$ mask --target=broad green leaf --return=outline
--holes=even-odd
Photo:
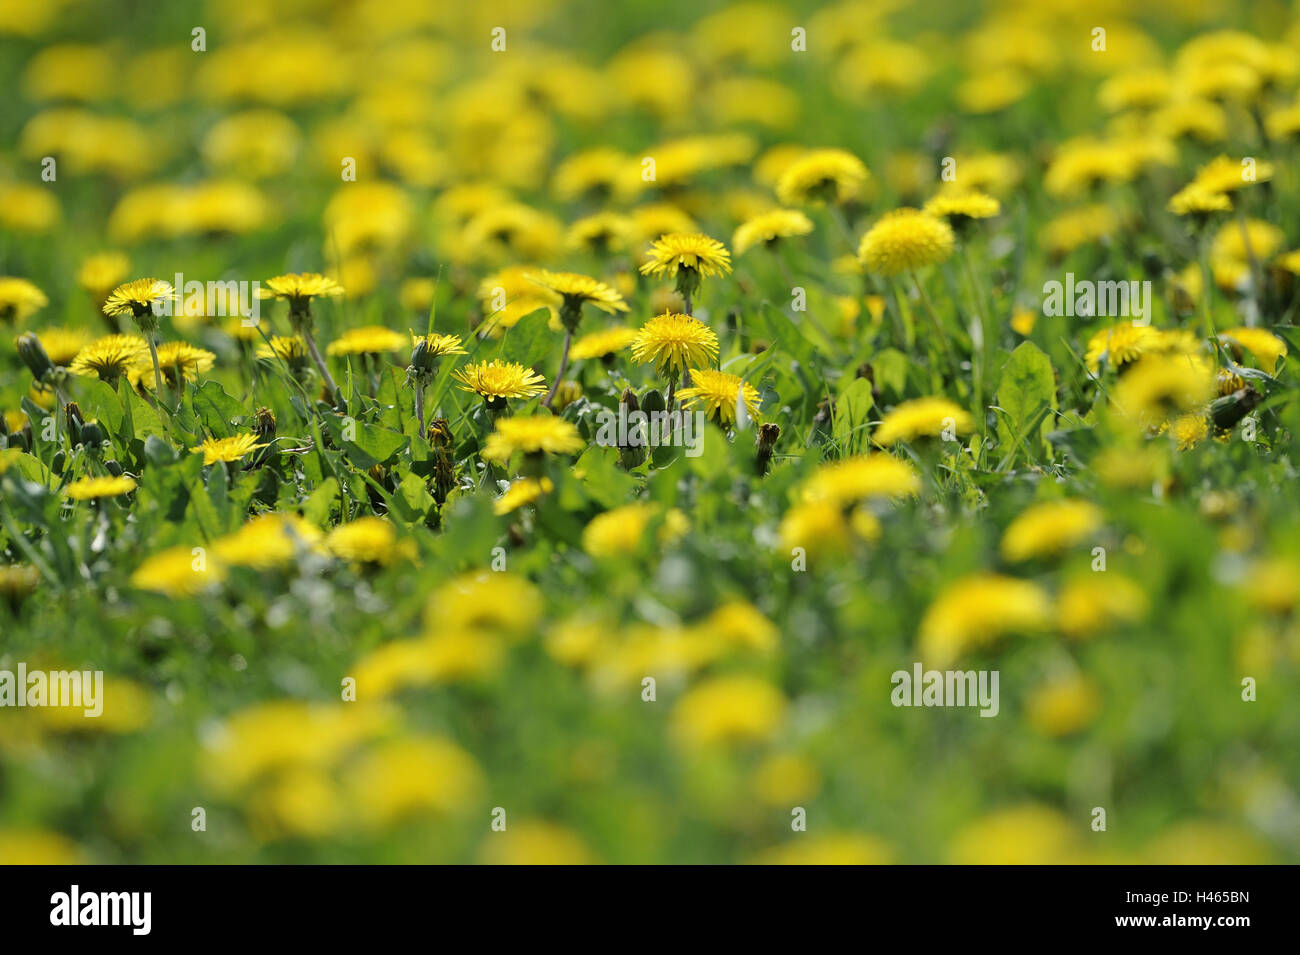
[[[1053,414],[1040,414],[1045,407],[1050,412],[1057,408],[1054,373],[1049,357],[1032,342],[1025,341],[1013,351],[1003,368],[997,391],[997,404],[1006,414],[999,418],[998,430],[999,438],[1008,454],[1016,446],[1017,438],[1021,441],[1025,452],[1034,455],[1051,449],[1044,436],[1054,428]],[[1036,418],[1042,420],[1032,436],[1026,432]]]

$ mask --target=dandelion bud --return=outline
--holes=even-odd
[[[775,447],[780,435],[780,427],[774,423],[764,423],[758,428],[757,443],[756,469],[758,476],[765,476],[769,470]]]
[[[433,482],[435,499],[440,506],[444,503],[448,494],[455,485],[453,442],[448,421],[444,418],[437,418],[430,423],[427,433],[428,439],[433,450],[434,468]]]
[[[15,342],[19,356],[31,371],[36,381],[42,381],[54,373],[54,366],[44,348],[35,334],[28,332],[18,336]]]
[[[257,409],[254,416],[254,428],[260,443],[267,442],[275,438],[277,431],[277,421],[272,410],[264,406]]]
[[[80,425],[75,431],[70,428],[70,432],[73,436],[74,442],[83,444],[89,449],[97,449],[105,442],[106,436],[102,428],[98,422],[92,421]]]
[[[636,467],[645,461],[646,450],[642,443],[635,446],[620,445],[619,450],[621,462],[625,468],[630,469]],[[631,413],[640,410],[636,394],[628,387],[623,391],[620,401],[621,406],[620,413],[625,420],[630,420]],[[657,395],[657,391],[651,393]]]
[[[570,380],[559,383],[551,407],[554,412],[558,414],[575,401],[582,397],[583,391],[581,384],[575,381]]]
[[[1251,412],[1262,401],[1262,396],[1252,387],[1248,385],[1229,395],[1216,399],[1210,403],[1210,416],[1216,428],[1221,431],[1226,431],[1231,429]]]

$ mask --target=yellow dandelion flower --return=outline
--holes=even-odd
[[[944,261],[951,255],[955,244],[955,238],[952,228],[945,220],[916,209],[902,208],[891,212],[880,218],[862,238],[859,248],[859,258],[869,270],[878,274],[893,275]]]
[[[368,750],[347,770],[346,783],[363,824],[375,827],[386,827],[422,813],[453,813],[472,805],[483,784],[482,772],[469,754],[448,740],[435,737],[408,737],[385,742]]]
[[[1235,160],[1222,154],[1199,169],[1193,181],[1193,185],[1210,192],[1225,193],[1241,190],[1257,183],[1272,180],[1275,170],[1271,163],[1252,159]]]
[[[41,345],[53,363],[59,366],[68,366],[90,341],[90,335],[81,329],[46,328],[36,333]]]
[[[971,415],[954,402],[942,397],[924,397],[903,402],[886,414],[873,435],[873,441],[882,446],[911,441],[921,437],[964,434],[974,430],[975,422]]]
[[[1210,256],[1213,262],[1249,263],[1252,257],[1261,261],[1271,258],[1285,244],[1285,233],[1278,227],[1260,219],[1246,219],[1244,229],[1241,222],[1227,222],[1216,234],[1211,245]]]
[[[505,493],[494,502],[493,510],[495,515],[500,516],[511,513],[520,508],[534,503],[543,496],[553,491],[554,485],[550,478],[523,478],[512,483]]]
[[[63,494],[73,500],[90,500],[127,494],[137,487],[135,480],[127,476],[97,476],[83,478],[66,485],[63,490]]]
[[[270,778],[278,771],[295,768],[329,769],[360,744],[389,730],[394,720],[388,709],[362,702],[330,704],[288,700],[276,700],[251,705],[233,714],[204,739],[204,777],[221,792],[236,793],[253,783]]]
[[[1145,616],[1149,603],[1146,594],[1133,580],[1113,572],[1102,574],[1087,573],[1070,579],[1062,589],[1057,602],[1056,615],[1057,625],[1064,634],[1075,639],[1081,639],[1122,623],[1140,620]]]
[[[139,566],[130,579],[131,585],[137,589],[151,591],[174,597],[193,596],[220,582],[224,577],[224,569],[214,560],[209,560],[201,549],[178,546],[163,551],[152,556]]]
[[[477,394],[491,402],[502,402],[509,398],[527,398],[542,394],[545,390],[545,380],[540,374],[518,363],[494,359],[466,366],[453,372],[453,377],[461,383],[461,390]]]
[[[609,199],[625,200],[634,197],[643,187],[639,164],[631,157],[615,149],[602,147],[582,151],[564,159],[556,168],[551,181],[551,186],[556,198],[566,202],[582,198],[591,198],[602,202]]]
[[[586,446],[575,425],[568,421],[550,414],[541,414],[527,417],[503,418],[497,421],[494,431],[487,438],[481,456],[484,460],[505,464],[516,451],[528,454],[572,454]]]
[[[733,425],[736,421],[738,404],[742,399],[748,415],[752,418],[758,415],[760,400],[758,390],[737,376],[725,372],[706,369],[691,369],[692,385],[677,392],[685,407],[692,407],[696,404],[704,404],[707,413],[725,426]]]
[[[1214,373],[1208,362],[1192,357],[1171,357],[1155,355],[1142,358],[1120,379],[1113,393],[1115,403],[1123,414],[1145,426],[1156,426],[1175,416],[1202,409],[1212,396],[1214,388]]]
[[[686,270],[705,277],[722,276],[731,272],[730,254],[722,243],[701,233],[669,233],[661,236],[652,243],[648,253],[648,260],[639,268],[642,274],[657,276],[677,276],[680,271]]]
[[[296,515],[280,513],[270,513],[254,517],[237,530],[218,539],[213,545],[213,552],[224,565],[248,567],[260,570],[268,570],[290,565],[303,550],[317,548],[322,537],[320,530]]]
[[[413,541],[399,541],[395,526],[386,519],[374,516],[364,516],[350,522],[337,526],[326,536],[325,547],[336,556],[357,564],[388,565],[402,558],[414,558]]]
[[[495,634],[501,636],[523,636],[530,632],[544,612],[544,602],[541,592],[527,579],[507,571],[467,572],[441,585],[431,596],[426,607],[424,618],[427,632],[432,636],[447,630]]]
[[[1001,540],[1001,554],[1007,561],[1018,562],[1059,553],[1089,540],[1102,523],[1102,511],[1089,502],[1078,500],[1063,500],[1038,503],[1026,509],[1007,528]]]
[[[295,365],[306,361],[308,357],[307,347],[303,338],[299,336],[271,336],[268,342],[260,344],[256,351],[256,357],[263,359],[280,359],[291,365]]]
[[[676,379],[689,366],[701,366],[712,362],[718,356],[719,346],[717,335],[706,325],[688,314],[666,313],[651,319],[641,328],[632,344],[632,358],[639,363],[653,363],[661,376]]]
[[[1016,333],[1024,337],[1030,336],[1036,325],[1039,313],[1023,306],[1018,305],[1013,308],[1009,324]]]
[[[754,216],[743,223],[735,231],[732,242],[736,255],[741,255],[751,248],[761,244],[769,247],[777,243],[780,239],[806,235],[813,231],[813,222],[801,211],[789,209],[773,209]]]
[[[585,335],[574,342],[570,352],[571,359],[578,360],[611,356],[631,345],[638,337],[638,330],[620,326],[595,332]]]
[[[182,341],[161,343],[158,347],[158,361],[164,379],[173,389],[180,380],[195,381],[199,373],[209,371],[213,366],[216,357],[214,353]],[[141,377],[141,384],[150,388],[154,383],[149,375]]]
[[[1040,231],[1040,240],[1054,257],[1061,257],[1084,245],[1099,241],[1119,230],[1123,223],[1120,215],[1109,204],[1096,203],[1069,210],[1049,221]]]
[[[638,241],[648,242],[664,234],[687,234],[697,231],[697,225],[694,219],[679,207],[671,203],[662,202],[650,204],[636,208],[630,214],[634,229],[634,235]]]
[[[1194,139],[1204,143],[1220,142],[1226,139],[1229,125],[1227,113],[1223,107],[1213,101],[1196,97],[1187,97],[1175,100],[1157,109],[1151,116],[1150,127],[1158,134],[1174,139]]]
[[[258,290],[259,297],[263,299],[277,299],[289,301],[292,312],[303,312],[313,298],[324,296],[338,296],[344,294],[344,289],[332,278],[316,273],[290,273],[269,278]]]
[[[1124,322],[1102,329],[1093,335],[1087,343],[1085,360],[1090,373],[1099,375],[1102,361],[1112,368],[1119,368],[1136,361],[1145,354],[1157,350],[1160,343],[1160,336],[1158,331],[1148,326],[1136,326],[1129,322]]]
[[[688,746],[695,747],[737,743],[762,742],[772,737],[784,719],[787,703],[780,691],[769,683],[754,677],[737,675],[716,677],[702,683],[688,691],[675,706],[672,714],[673,732],[679,740]]]
[[[1033,804],[1000,809],[970,823],[957,834],[950,851],[950,862],[960,865],[1045,865],[1078,862],[1081,855],[1073,823],[1056,810]]]
[[[257,434],[246,433],[224,438],[209,438],[196,447],[188,449],[193,453],[203,453],[205,466],[223,462],[236,462],[253,451],[268,446],[265,442],[259,443]]]
[[[1240,351],[1244,350],[1252,354],[1262,369],[1271,375],[1275,373],[1277,361],[1287,354],[1288,349],[1284,340],[1263,328],[1237,327],[1220,333],[1219,338]]]
[[[780,203],[790,206],[819,202],[844,204],[865,196],[870,188],[870,173],[860,159],[847,151],[836,149],[816,149],[804,152],[791,160],[785,167],[777,181],[776,192]]]
[[[619,292],[602,282],[579,273],[540,271],[528,276],[538,285],[560,296],[562,301],[561,316],[570,327],[576,327],[583,304],[590,304],[604,312],[627,311],[628,307]]]
[[[807,501],[827,501],[842,507],[867,500],[895,498],[914,495],[920,491],[920,479],[912,464],[888,454],[874,453],[825,464],[815,472],[803,486],[803,498]]]
[[[1203,413],[1192,413],[1176,417],[1170,425],[1170,430],[1179,451],[1189,451],[1209,437],[1209,420],[1207,415]]]
[[[89,377],[95,376],[104,381],[115,383],[118,378],[149,361],[148,343],[142,337],[127,335],[111,335],[93,341],[79,352],[68,367],[73,374]]]
[[[466,354],[462,339],[458,336],[451,334],[430,333],[423,336],[417,336],[414,332],[410,332],[411,340],[413,348],[417,348],[423,343],[426,355],[433,359],[454,354]]]
[[[348,330],[327,346],[327,354],[331,356],[364,355],[370,354],[377,355],[388,353],[405,347],[407,343],[406,336],[384,326],[372,325]]]
[[[160,303],[175,299],[175,291],[169,283],[155,278],[144,278],[125,283],[115,288],[108,296],[102,308],[104,314],[114,317],[131,317],[138,321],[146,319],[144,327],[148,326],[148,317],[156,314],[155,309]]]
[[[1271,557],[1254,562],[1249,569],[1241,586],[1243,595],[1251,606],[1275,614],[1289,613],[1300,601],[1300,562],[1288,557]]]
[[[1230,197],[1226,193],[1211,191],[1200,185],[1192,183],[1182,189],[1169,200],[1167,207],[1169,211],[1179,216],[1194,215],[1202,215],[1222,211],[1231,211],[1233,207]]]
[[[26,279],[14,277],[0,277],[0,321],[11,325],[22,321],[48,304],[48,299],[38,287]]]
[[[1099,89],[1098,98],[1103,107],[1112,112],[1134,109],[1152,109],[1162,105],[1169,100],[1174,91],[1173,79],[1164,69],[1147,67],[1129,70],[1111,77],[1104,82]]]
[[[832,500],[821,498],[802,502],[791,507],[783,517],[778,531],[782,549],[789,553],[798,548],[811,555],[838,555],[847,551],[852,541],[851,528],[845,519],[843,508]]]
[[[1104,183],[1122,183],[1132,180],[1140,169],[1132,155],[1115,142],[1083,138],[1063,144],[1049,166],[1044,179],[1044,187],[1050,196],[1073,196],[1089,192]]]
[[[1025,717],[1030,726],[1041,734],[1052,737],[1062,737],[1078,732],[1092,723],[1101,708],[1101,696],[1096,683],[1087,677],[1076,675],[1054,678],[1030,691],[1025,701]]]
[[[118,286],[129,272],[130,264],[128,257],[122,252],[109,251],[90,255],[82,261],[79,267],[77,277],[78,284],[89,293],[97,303],[103,301],[114,288]]]
[[[572,223],[566,235],[566,244],[572,249],[589,251],[600,255],[623,252],[631,246],[636,236],[635,225],[629,217],[611,212],[604,212],[581,218]]]
[[[959,580],[945,588],[927,609],[920,626],[920,650],[928,664],[942,667],[970,651],[988,646],[1004,635],[1019,632],[1034,632],[1044,629],[1050,623],[1050,600],[1036,584],[997,574],[976,574]]]
[[[933,216],[947,220],[956,229],[973,219],[991,218],[1000,214],[1002,204],[995,198],[978,190],[957,189],[959,190],[944,190],[926,202],[922,211]]]
[[[582,545],[585,552],[594,557],[600,558],[631,554],[639,550],[645,539],[647,529],[653,520],[660,519],[658,539],[660,543],[668,543],[682,536],[689,527],[689,522],[682,512],[674,508],[666,511],[659,505],[648,502],[634,502],[605,512],[592,519],[583,530]]]

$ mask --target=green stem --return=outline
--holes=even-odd
[[[569,359],[569,354],[572,337],[572,331],[566,328],[560,365],[550,390],[543,402],[542,406],[550,409],[562,379],[567,370]]]
[[[959,380],[959,370],[955,358],[952,353],[947,336],[925,288],[914,269],[909,271],[930,320],[939,343],[940,349],[955,381]]]
[[[1213,343],[1218,339],[1213,318],[1213,298],[1215,282],[1212,269],[1209,261],[1208,246],[1204,236],[1199,236],[1198,241],[1198,256],[1202,277],[1202,285],[1200,301],[1204,325],[1204,333],[1207,339]]]

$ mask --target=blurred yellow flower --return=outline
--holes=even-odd
[[[672,715],[674,734],[685,744],[693,747],[766,741],[774,735],[783,721],[787,705],[784,697],[778,689],[766,681],[753,677],[736,675],[714,677],[695,686],[678,701]]]
[[[1038,503],[1026,509],[1007,528],[1001,540],[1001,554],[1007,561],[1018,562],[1056,554],[1088,541],[1100,527],[1103,520],[1101,510],[1089,502],[1078,500],[1062,500]]]

